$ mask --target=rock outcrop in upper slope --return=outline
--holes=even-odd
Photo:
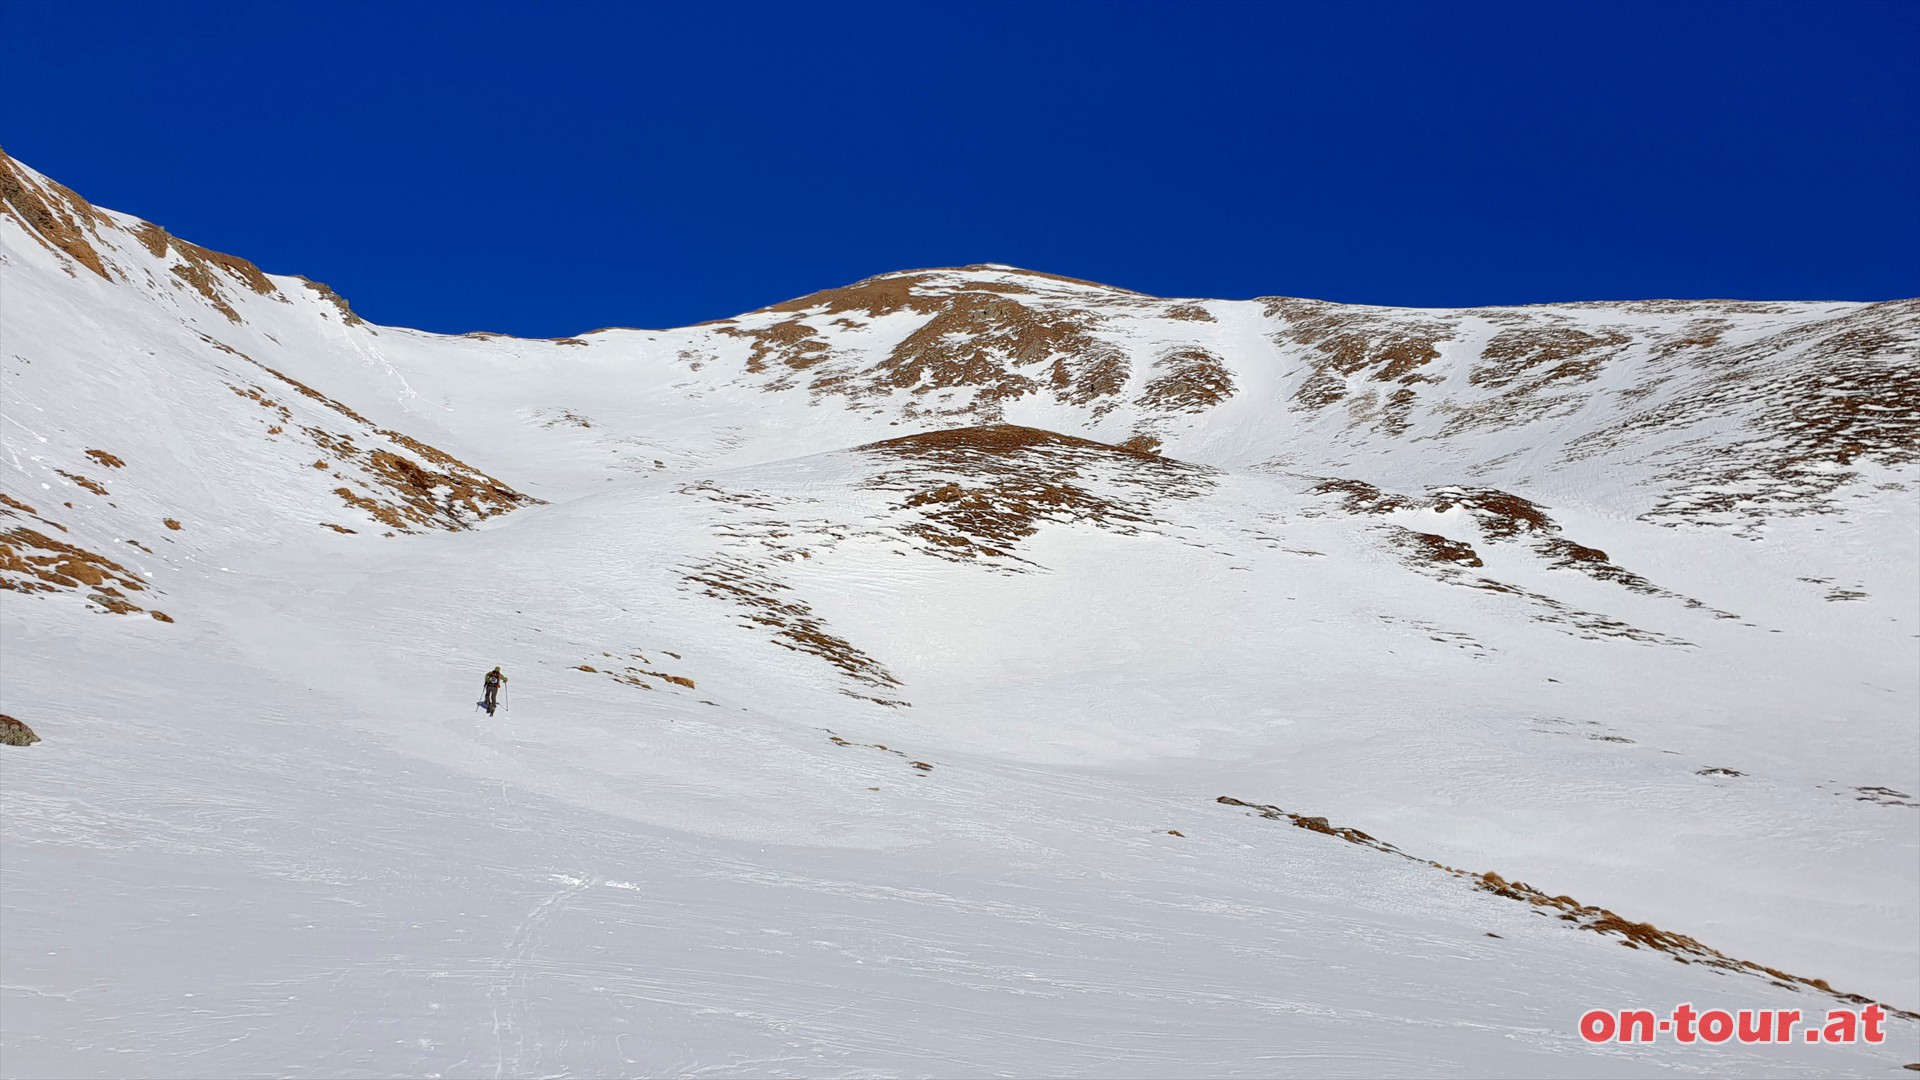
[[[1675,301],[1427,311],[1358,307],[1279,297],[1246,302],[1172,300],[999,266],[887,274],[713,324],[679,352],[697,367],[730,358],[741,378],[764,388],[927,426],[1020,421],[1117,442],[1131,435],[1166,440],[1189,456],[1221,465],[1265,447],[1276,464],[1314,467],[1313,458],[1398,455],[1411,443],[1428,463],[1525,480],[1609,470],[1636,489],[1637,512],[1652,522],[1726,525],[1750,531],[1769,519],[1837,509],[1849,485],[1914,462],[1920,429],[1920,301],[1856,304]]]
[[[304,279],[273,278],[248,261],[175,238],[157,225],[108,211],[0,153],[0,233],[6,241],[5,372],[12,398],[4,420],[13,471],[0,477],[0,588],[22,593],[78,593],[98,610],[173,621],[147,598],[167,592],[160,569],[212,530],[267,539],[284,529],[325,529],[337,534],[457,530],[537,500],[427,442],[370,420],[358,410],[253,355],[261,346],[287,352],[340,351],[325,341],[326,328],[374,334],[330,288]],[[202,494],[185,506],[177,502],[180,477],[196,477]],[[61,314],[87,282],[110,292]]]
[[[794,417],[824,451],[855,443],[842,416],[925,430],[1038,428],[1109,445],[1152,446],[1195,466],[1262,469],[1409,490],[1486,488],[1536,499],[1606,487],[1611,504],[1653,524],[1725,526],[1750,536],[1781,517],[1840,512],[1865,492],[1907,489],[1900,471],[1920,460],[1920,300],[1874,304],[1681,301],[1419,311],[1275,298],[1241,302],[1157,298],[1114,287],[994,265],[885,274],[710,324],[662,334],[614,330],[542,343],[485,335],[426,339],[439,351],[483,348],[532,357],[560,345],[682,371],[676,390],[689,397],[748,386],[807,407]],[[369,406],[285,366],[323,356],[390,367],[385,340],[329,288],[180,240],[154,224],[104,210],[0,153],[0,186],[13,309],[41,302],[26,281],[26,263],[47,258],[72,280],[115,289],[121,303],[154,309],[194,366],[167,371],[204,423],[221,429],[224,483],[256,490],[226,515],[230,528],[283,519],[343,534],[454,530],[536,500],[453,453],[403,432],[416,412],[401,379],[401,422],[368,420]],[[1043,517],[1133,520],[1049,472],[1058,450],[1035,446],[990,463],[976,452],[942,485],[901,493],[920,515],[921,539],[946,554],[1007,556],[1012,536]],[[29,496],[44,481],[121,510],[150,462],[137,453],[109,499],[73,447],[48,449],[1,513],[17,518],[5,575],[14,588],[64,588],[72,574],[45,574],[70,500]],[[163,518],[206,518],[212,508],[155,506],[94,536],[60,538],[103,566],[115,544],[179,542],[149,527]],[[68,362],[54,346],[29,342],[6,359],[17,377],[30,365]],[[137,565],[92,593],[128,611]],[[564,407],[549,412],[588,432],[594,422]],[[1599,564],[1568,547],[1561,562],[1591,571]],[[1135,472],[1170,479],[1181,468],[1169,462]],[[1430,544],[1426,556],[1463,563],[1467,556]],[[126,370],[96,370],[95,379],[125,384]],[[896,453],[925,465],[941,455]]]
[[[1017,425],[992,425],[944,430],[881,442],[858,448],[884,463],[868,485],[903,496],[893,509],[909,516],[903,532],[925,544],[924,551],[947,559],[982,560],[1009,570],[1025,563],[1016,553],[1019,544],[1046,523],[1086,523],[1124,533],[1159,525],[1154,508],[1159,501],[1196,497],[1212,486],[1212,470],[1139,451]]]

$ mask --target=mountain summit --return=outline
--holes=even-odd
[[[0,573],[5,713],[41,739],[5,759],[0,1068],[7,1074],[474,1074],[1603,1074],[1620,1067],[1576,1029],[1588,1008],[1892,1009],[1884,1045],[1715,1046],[1714,1068],[1848,1076],[1920,1059],[1920,529],[1920,303],[1657,301],[1442,310],[1160,297],[998,265],[889,273],[706,325],[537,340],[373,325],[329,287],[201,247],[81,196],[0,153]],[[1633,1049],[1635,1072],[1698,1070],[1702,1049],[1665,1042]],[[482,675],[498,664],[512,680],[497,714],[475,711]]]

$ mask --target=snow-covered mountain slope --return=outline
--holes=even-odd
[[[0,1071],[8,1075],[1033,1074],[1877,1074],[1920,1059],[1920,1022],[1896,1015],[1884,1046],[1587,1046],[1574,1025],[1588,1008],[1827,1008],[1859,995],[1908,1011],[1920,1005],[1920,303],[1654,302],[1436,312],[1293,301],[1166,300],[999,266],[891,274],[706,326],[535,341],[368,325],[326,287],[193,246],[0,157],[0,677],[0,705],[45,741],[0,751]],[[511,678],[506,712],[478,714],[479,674],[499,662]]]

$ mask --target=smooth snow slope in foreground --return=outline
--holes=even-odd
[[[8,1075],[1382,1075],[1635,1075],[1664,1071],[1875,1076],[1920,1059],[1920,1024],[1897,1018],[1883,1047],[1588,1047],[1574,1029],[1586,1008],[1832,1008],[1841,1000],[1734,964],[1744,960],[1909,1009],[1920,1005],[1920,470],[1914,462],[1917,305],[1699,303],[1416,312],[1279,301],[1169,301],[997,267],[888,276],[710,326],[538,342],[367,326],[327,291],[175,240],[4,159],[8,212],[0,223],[0,484],[6,541],[1,705],[46,741],[0,754],[0,1071]],[[1431,864],[1497,873],[1695,939],[1722,955],[1635,947]],[[1215,801],[1222,795],[1364,830],[1413,859]],[[501,663],[511,711],[478,714],[479,673]],[[1158,439],[1160,457],[1113,448],[1126,438]]]

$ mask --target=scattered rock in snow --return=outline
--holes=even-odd
[[[1630,921],[1606,909],[1582,904],[1568,895],[1552,896],[1523,882],[1509,881],[1496,872],[1477,873],[1418,858],[1356,829],[1331,826],[1326,818],[1298,814],[1270,805],[1250,803],[1222,795],[1215,800],[1222,805],[1244,807],[1263,818],[1290,822],[1295,826],[1426,865],[1471,882],[1476,889],[1506,898],[1526,902],[1544,913],[1558,911],[1558,918],[1580,929],[1620,938],[1622,945],[1668,953],[1683,962],[1771,978],[1777,984],[1790,988],[1807,987],[1856,1005],[1869,1003],[1872,999],[1835,990],[1823,979],[1807,979],[1748,961],[1734,959],[1685,935],[1660,929],[1650,924]],[[1886,1005],[1888,1013],[1919,1021],[1920,1014]]]
[[[1410,559],[1433,563],[1448,563],[1471,567],[1481,567],[1485,564],[1471,545],[1442,536],[1388,525],[1386,534],[1390,543],[1407,553]]]
[[[56,469],[56,473],[77,485],[97,495],[105,496],[111,493],[103,485],[82,475]]]
[[[148,588],[134,572],[109,558],[22,526],[0,534],[0,589],[29,593],[89,589],[87,599],[105,610],[119,614],[136,613],[145,610],[128,599],[127,592],[142,592]]]
[[[27,746],[42,740],[26,724],[9,715],[0,714],[0,745]]]
[[[790,587],[771,578],[765,569],[738,559],[719,559],[692,566],[681,572],[682,579],[705,595],[734,603],[744,608],[750,625],[772,629],[774,643],[791,650],[810,654],[828,662],[854,681],[885,690],[901,684],[878,660],[829,631],[806,603],[796,598],[783,598],[777,594],[790,591]],[[907,702],[872,698],[883,705],[898,706]]]
[[[363,325],[364,320],[352,311],[346,299],[324,283],[305,278],[299,275],[294,275],[303,281],[306,288],[315,292],[322,300],[331,304],[339,311],[345,324],[349,326]]]
[[[590,673],[609,675],[617,681],[648,690],[658,689],[646,680],[652,679],[688,689],[697,689],[696,683],[693,679],[641,666],[627,665],[621,670],[616,670],[611,666],[601,668],[584,663],[575,666],[574,670]],[[636,651],[628,656],[643,665],[652,663],[643,654]],[[603,650],[601,657],[614,659],[614,654]],[[671,653],[667,655],[678,657]]]
[[[1017,571],[1032,564],[1014,554],[1018,546],[1048,522],[1090,524],[1127,536],[1160,526],[1155,512],[1162,500],[1195,498],[1214,488],[1213,470],[1130,448],[1018,425],[996,424],[936,431],[862,446],[860,451],[884,456],[892,467],[868,483],[876,489],[910,492],[896,510],[917,512],[900,528],[924,553],[954,561],[988,560],[998,570]]]
[[[903,751],[881,744],[856,744],[828,730],[828,741],[840,747],[852,748],[856,747],[877,749],[901,758],[908,757]],[[935,766],[923,761],[913,760],[908,762],[909,766],[921,773],[931,772]]]

